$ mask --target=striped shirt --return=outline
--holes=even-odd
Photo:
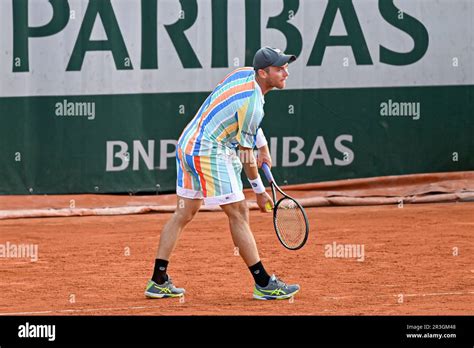
[[[220,150],[226,150],[226,148],[234,148],[239,144],[244,147],[251,148],[255,147],[256,134],[264,115],[263,107],[264,97],[258,84],[255,80],[255,73],[252,67],[246,67],[235,70],[224,78],[206,99],[194,117],[183,131],[178,141],[179,146],[186,155],[197,156],[208,156],[216,154]]]

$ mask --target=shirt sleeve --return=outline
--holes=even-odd
[[[263,114],[262,110],[259,110],[254,93],[254,96],[245,100],[243,104],[239,107],[236,113],[238,121],[238,129],[236,139],[242,147],[250,148],[254,148],[256,144],[257,131],[263,118]]]
[[[267,145],[268,143],[264,134],[262,128],[259,128],[257,132],[256,141],[256,147],[260,149],[261,148]]]

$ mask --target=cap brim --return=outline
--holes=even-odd
[[[283,53],[273,65],[274,66],[280,66],[280,67],[288,63],[289,64],[296,60],[296,56],[292,55],[284,55]]]

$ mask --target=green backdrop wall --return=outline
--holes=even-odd
[[[196,1],[113,1],[103,0],[37,1],[1,1],[1,52],[5,52],[0,64],[0,194],[23,194],[139,192],[169,192],[175,189],[175,143],[183,128],[215,85],[231,70],[248,64],[257,47],[268,44],[298,55],[298,60],[291,65],[287,90],[269,92],[266,98],[263,128],[270,143],[276,179],[289,184],[387,175],[474,170],[474,85],[472,20],[474,5],[468,0],[428,2],[420,0],[394,4],[391,0],[350,0]]]

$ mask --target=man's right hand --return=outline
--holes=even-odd
[[[266,208],[266,204],[269,202],[273,210],[274,205],[272,200],[268,193],[266,192],[264,192],[260,194],[256,194],[256,200],[261,212],[269,212]]]

